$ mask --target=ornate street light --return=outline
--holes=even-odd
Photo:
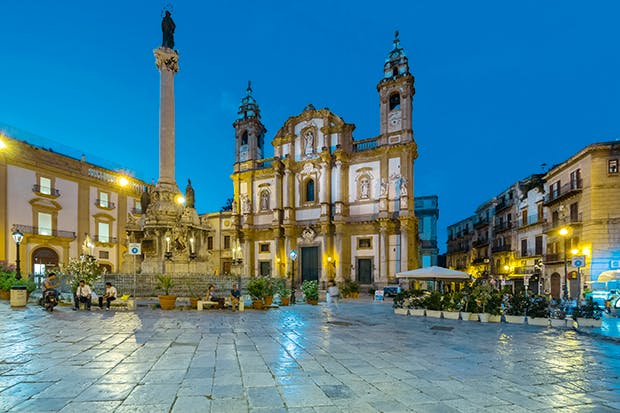
[[[16,227],[12,234],[12,236],[16,244],[16,277],[18,280],[21,279],[20,258],[20,245],[23,239],[23,233],[19,231]]]
[[[567,254],[568,244],[567,246],[569,230],[564,227],[559,230],[559,234],[564,238],[563,259],[564,263],[564,285],[563,296],[564,300],[568,300],[568,273],[567,258]]]
[[[291,300],[291,304],[295,304],[295,286],[294,282],[295,274],[295,262],[298,256],[297,252],[294,249],[289,252],[289,256],[291,260]]]

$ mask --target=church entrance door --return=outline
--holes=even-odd
[[[313,247],[301,247],[301,281],[312,280],[319,280],[319,261],[318,246]]]
[[[372,284],[372,259],[366,258],[358,258],[357,263],[357,279],[359,284]]]

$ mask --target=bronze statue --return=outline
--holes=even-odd
[[[189,178],[188,180],[188,184],[186,188],[186,192],[185,196],[186,202],[186,207],[193,208],[195,207],[195,197],[194,190],[191,184],[191,180]]]
[[[163,16],[162,25],[163,38],[162,45],[163,47],[167,47],[174,50],[174,33],[176,26],[173,20],[172,20],[170,11],[166,10],[164,18]]]
[[[146,213],[151,201],[149,191],[147,186],[144,186],[144,190],[141,196],[140,202],[141,210],[142,214]]]

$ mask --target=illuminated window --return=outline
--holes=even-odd
[[[39,177],[39,192],[42,194],[51,195],[52,182],[50,178],[43,177]]]
[[[110,224],[106,222],[98,222],[97,229],[97,238],[99,242],[107,243],[110,242]]]
[[[38,235],[45,235],[52,236],[52,214],[40,212],[37,215],[38,221],[37,225],[38,229]]]

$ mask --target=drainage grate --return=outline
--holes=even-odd
[[[434,326],[430,328],[431,330],[446,331],[452,331],[453,329],[453,327],[439,326]]]
[[[327,321],[327,324],[330,324],[342,326],[349,326],[353,325],[352,323],[344,321]]]

